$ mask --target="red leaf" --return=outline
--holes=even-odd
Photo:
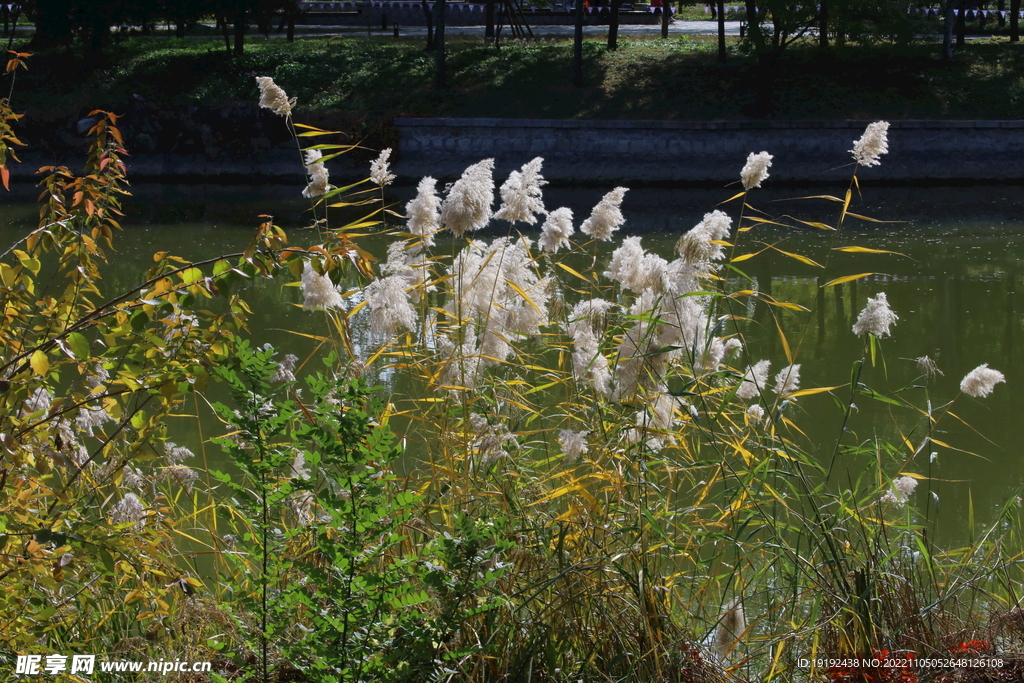
[[[5,189],[9,191],[9,186],[10,172],[6,165],[2,165],[0,168],[0,181],[1,179]]]

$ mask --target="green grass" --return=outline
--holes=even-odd
[[[750,117],[755,83],[753,61],[732,38],[728,63],[717,62],[715,37],[685,37],[666,40],[629,38],[612,54],[597,40],[584,43],[586,87],[577,90],[570,85],[571,42],[546,38],[537,43],[506,45],[499,50],[462,36],[450,38],[449,91],[438,92],[433,89],[433,54],[423,51],[423,38],[310,38],[291,43],[251,39],[242,58],[228,56],[218,41],[131,38],[117,44],[101,62],[63,53],[38,54],[30,60],[30,71],[20,73],[14,108],[29,110],[44,121],[99,106],[114,109],[137,93],[161,108],[188,104],[223,105],[256,99],[255,75],[269,75],[298,101],[303,115],[351,120],[386,120],[396,116],[464,116],[584,119],[741,119]],[[776,118],[946,118],[1015,119],[1024,108],[1024,47],[1000,40],[972,42],[949,64],[941,63],[938,44],[848,46],[823,55],[811,44],[795,46],[784,55],[777,69],[775,112]]]

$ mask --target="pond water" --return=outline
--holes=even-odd
[[[951,447],[936,446],[907,465],[904,470],[928,476],[940,503],[938,537],[954,543],[964,539],[968,504],[980,521],[993,519],[998,506],[1014,494],[1024,479],[1020,447],[1024,440],[1024,421],[1018,415],[1024,399],[1024,308],[1016,295],[1024,290],[1024,193],[1012,185],[969,188],[866,188],[851,210],[891,223],[850,220],[836,245],[849,244],[897,252],[901,255],[830,253],[828,278],[871,271],[872,277],[826,289],[818,288],[820,270],[775,252],[739,264],[760,290],[780,300],[808,303],[812,313],[785,313],[781,321],[802,370],[803,388],[849,383],[851,364],[862,355],[863,343],[850,330],[867,298],[884,291],[901,320],[882,346],[884,362],[865,370],[862,380],[882,391],[912,383],[920,374],[913,359],[928,354],[945,374],[932,383],[930,397],[935,408],[956,397],[962,375],[985,362],[1008,377],[987,400],[959,396],[953,410],[960,419],[944,418],[934,437]],[[264,214],[270,214],[300,242],[308,206],[294,187],[144,186],[134,187],[108,278],[108,288],[128,289],[150,265],[153,251],[164,250],[195,260],[241,250]],[[622,207],[628,220],[622,234],[644,234],[644,247],[668,257],[677,238],[736,189],[716,190],[633,190]],[[250,321],[252,341],[303,356],[315,343],[288,331],[322,330],[322,316],[300,310],[300,292],[280,282],[254,282],[244,296],[254,311]],[[858,397],[852,432],[843,437],[846,444],[877,434],[896,444],[907,433],[916,445],[923,421],[903,411],[893,420],[890,405]],[[800,444],[827,462],[843,416],[828,395],[801,398],[792,410],[808,435]],[[794,196],[842,193],[845,188],[768,190],[751,196],[753,205],[769,214],[831,223],[835,220],[836,204]],[[829,252],[829,235],[813,228],[797,231],[767,225],[745,235],[737,253],[754,251],[767,244],[823,262]],[[0,203],[0,245],[6,246],[36,223],[35,191],[18,187]],[[760,304],[747,312],[743,330],[779,369],[785,358],[769,308]],[[547,207],[570,206],[579,221],[601,197],[602,189],[555,189],[544,193]],[[855,478],[862,463],[838,460],[835,479]],[[201,445],[195,430],[182,423],[180,441],[197,450]],[[399,187],[389,194],[400,208],[414,189]],[[383,255],[385,243],[367,238],[360,243],[373,253]],[[924,389],[909,389],[904,396],[924,407]],[[919,488],[917,503],[923,503],[925,485]],[[723,207],[735,217],[738,205]],[[845,400],[847,389],[835,392]]]

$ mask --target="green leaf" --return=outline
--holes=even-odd
[[[89,357],[90,351],[90,346],[88,341],[85,336],[77,332],[72,332],[67,336],[67,341],[76,359],[83,360]]]

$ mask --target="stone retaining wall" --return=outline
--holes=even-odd
[[[583,121],[424,118],[394,120],[400,137],[398,173],[411,176],[457,177],[466,166],[483,158],[494,157],[499,177],[536,156],[545,157],[544,177],[563,183],[718,184],[737,180],[748,153],[766,150],[775,156],[770,172],[775,182],[812,183],[849,179],[852,143],[861,136],[868,121],[733,121],[711,122],[644,121]],[[923,183],[977,182],[1024,182],[1024,121],[912,121],[893,121],[889,133],[889,152],[880,166],[860,170],[862,180]]]

